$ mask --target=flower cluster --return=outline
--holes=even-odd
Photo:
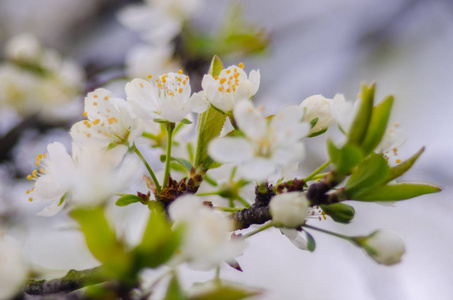
[[[76,100],[81,95],[85,80],[82,68],[72,60],[63,59],[53,50],[44,48],[32,34],[21,34],[11,39],[5,47],[5,61],[0,62],[0,105],[3,109],[11,108],[20,115],[26,117],[37,114],[44,120],[63,120],[74,117],[74,112],[77,112],[78,104]]]
[[[311,231],[317,231],[344,239],[365,250],[368,255],[378,263],[389,265],[399,262],[406,249],[402,239],[389,231],[379,230],[367,236],[348,236],[326,230],[312,224],[316,220],[350,223],[356,210],[344,201],[397,201],[439,191],[438,187],[426,184],[394,183],[395,179],[411,167],[423,150],[396,166],[389,161],[387,150],[401,144],[387,125],[393,97],[374,105],[374,86],[363,86],[359,100],[353,105],[337,94],[332,100],[317,94],[307,98],[298,105],[288,106],[271,115],[264,115],[252,99],[259,90],[260,72],[252,70],[247,77],[242,63],[225,68],[218,57],[214,57],[210,70],[203,78],[201,91],[193,94],[189,78],[182,70],[144,79],[136,78],[125,84],[125,99],[116,96],[107,89],[100,88],[89,93],[85,99],[84,119],[71,127],[72,156],[60,142],[48,145],[48,154],[39,154],[36,163],[38,167],[28,178],[36,183],[29,192],[36,200],[53,202],[39,214],[47,217],[58,212],[67,204],[71,216],[79,223],[91,251],[100,262],[107,278],[123,284],[116,292],[130,286],[138,287],[141,270],[167,265],[173,273],[168,293],[174,293],[178,289],[176,271],[181,264],[187,263],[190,268],[201,270],[218,269],[215,280],[221,288],[218,272],[223,262],[240,271],[238,257],[244,252],[247,239],[269,228],[278,228],[297,248],[312,251],[316,248]],[[115,205],[145,205],[151,212],[141,241],[134,245],[126,245],[110,226],[102,210],[114,195],[119,195]],[[324,133],[335,123],[343,133],[345,138],[338,145],[327,139],[329,160],[305,177],[297,176],[298,168],[305,156],[304,145],[309,139]],[[164,164],[157,173],[139,149],[147,146],[156,147]],[[191,120],[197,121],[196,141],[184,138],[184,127],[190,128]],[[129,194],[128,188],[141,177],[148,189]],[[143,176],[142,162],[148,174]],[[252,230],[240,232],[252,226]]]

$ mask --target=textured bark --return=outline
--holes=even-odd
[[[96,268],[78,271],[76,270],[70,270],[64,277],[56,279],[51,280],[31,281],[27,284],[24,290],[25,293],[31,295],[46,295],[58,293],[67,293],[81,288],[88,285],[96,284],[104,282],[105,280],[101,274],[102,271],[100,267],[96,267]]]

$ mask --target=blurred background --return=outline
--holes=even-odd
[[[88,268],[97,264],[84,247],[81,235],[64,225],[67,217],[63,213],[50,219],[34,216],[43,207],[26,199],[29,182],[22,180],[33,169],[36,155],[45,151],[47,143],[58,141],[71,145],[67,129],[83,112],[83,95],[94,88],[106,84],[120,93],[125,80],[180,68],[193,75],[193,90],[200,89],[199,80],[213,54],[219,54],[226,65],[243,62],[247,70],[260,69],[262,86],[254,99],[271,113],[286,104],[298,104],[307,97],[317,93],[331,99],[337,93],[343,93],[348,100],[355,100],[361,82],[376,82],[378,100],[391,93],[396,97],[391,118],[407,136],[407,141],[398,151],[403,160],[425,145],[426,150],[414,167],[403,178],[408,181],[424,181],[443,186],[443,192],[397,203],[393,207],[351,202],[357,211],[354,221],[347,226],[327,221],[313,224],[335,231],[353,235],[365,235],[377,228],[388,228],[405,238],[407,252],[400,264],[390,267],[377,265],[352,245],[340,240],[314,232],[318,247],[314,253],[304,252],[296,248],[275,229],[251,238],[245,254],[237,259],[245,272],[239,273],[226,267],[222,271],[228,279],[268,290],[260,299],[451,299],[453,271],[453,100],[453,2],[448,0],[402,0],[388,1],[356,0],[292,1],[288,0],[192,1],[178,12],[179,21],[157,20],[164,25],[153,31],[155,23],[139,21],[150,19],[154,12],[147,11],[141,15],[133,11],[148,5],[140,1],[72,0],[1,0],[0,5],[0,45],[2,61],[0,65],[0,211],[2,228],[22,241],[25,255],[36,267],[47,271]],[[327,134],[307,141],[307,158],[301,165],[307,174],[326,160],[325,137],[338,133],[330,128]],[[116,214],[121,225],[131,216],[142,221],[147,213],[129,207]],[[212,278],[210,272],[184,272],[184,283]],[[40,45],[25,39],[11,46],[11,39],[22,33],[34,34]],[[22,44],[47,55],[36,58],[22,49]],[[134,235],[133,225],[123,230]],[[20,86],[34,87],[24,93]],[[66,79],[55,83],[56,77]]]

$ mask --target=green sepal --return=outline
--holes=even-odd
[[[317,123],[319,119],[320,118],[315,117],[317,118],[312,119],[309,123],[310,127],[313,128]],[[306,109],[307,108],[304,108],[304,112]]]
[[[441,188],[433,185],[428,184],[406,183],[400,183],[396,184],[392,184],[380,186],[373,188],[368,190],[363,193],[355,195],[351,200],[366,201],[397,201],[404,200],[416,197],[422,195],[441,191]]]
[[[372,114],[374,101],[375,85],[373,84],[369,87],[362,83],[361,100],[359,109],[351,126],[348,133],[348,143],[360,146],[362,143],[366,135],[368,129]]]
[[[174,272],[168,286],[166,294],[164,300],[187,300],[188,298],[182,288],[177,277],[176,272]]]
[[[131,194],[127,194],[122,196],[114,203],[118,206],[127,206],[134,203],[141,202],[139,203],[144,203],[144,199],[136,195]]]
[[[185,118],[180,121],[180,122],[184,124],[191,124],[193,123],[189,120]]]
[[[78,222],[81,230],[85,237],[88,248],[95,258],[101,262],[106,276],[113,278],[123,278],[128,275],[131,262],[129,257],[126,252],[123,243],[117,239],[115,232],[110,226],[104,214],[104,210],[100,207],[94,208],[81,208],[75,209],[70,212],[70,216]]]
[[[335,171],[339,175],[345,175],[349,173],[353,168],[361,162],[363,156],[362,152],[359,147],[351,144],[346,144],[341,148],[337,148],[329,138],[327,141],[328,146],[328,150],[329,156]]]
[[[402,175],[408,170],[410,169],[415,162],[420,156],[424,151],[425,149],[423,146],[418,152],[408,159],[395,166],[390,168],[389,171],[387,178],[386,177],[386,182],[388,182]]]
[[[369,189],[377,186],[385,182],[386,179],[389,172],[388,164],[382,154],[371,153],[366,159],[362,161],[352,173],[352,174],[346,183],[344,192],[350,199],[354,198],[356,194],[360,194]]]
[[[64,193],[59,202],[58,206],[61,206],[66,199],[67,197],[68,199],[69,193],[67,192],[65,193]]]
[[[155,268],[163,264],[173,256],[179,245],[182,238],[183,228],[180,226],[172,230],[172,226],[167,219],[163,210],[159,203],[151,200],[148,205],[151,210],[150,216],[140,244],[133,250],[136,260],[136,265],[140,268],[146,267],[151,268]]]
[[[313,252],[314,251],[316,247],[316,243],[313,237],[310,233],[305,230],[304,229],[305,236],[306,234],[307,242],[307,250],[311,252]]]
[[[235,284],[231,284],[224,282],[219,282],[216,286],[211,282],[206,283],[207,284],[212,285],[212,288],[208,289],[203,293],[198,293],[188,298],[191,300],[238,300],[260,295],[264,291],[249,288]]]
[[[323,129],[319,131],[313,133],[307,136],[310,138],[318,136],[324,133],[328,130],[328,128],[324,128],[326,129]]]
[[[386,130],[389,117],[393,102],[393,96],[388,96],[387,98],[375,107],[373,109],[371,118],[365,138],[362,144],[362,149],[366,155],[367,154],[372,151],[378,146],[384,135]]]
[[[335,221],[335,222],[347,224],[348,223],[354,218],[355,213],[355,209],[351,206],[347,204],[343,203],[333,203],[335,204],[325,205],[320,205],[321,209]]]

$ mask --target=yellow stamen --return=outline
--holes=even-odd
[[[183,71],[182,70],[178,70],[178,74],[183,74]]]
[[[239,68],[244,69],[244,67],[245,67],[243,63],[240,63],[238,64]]]

